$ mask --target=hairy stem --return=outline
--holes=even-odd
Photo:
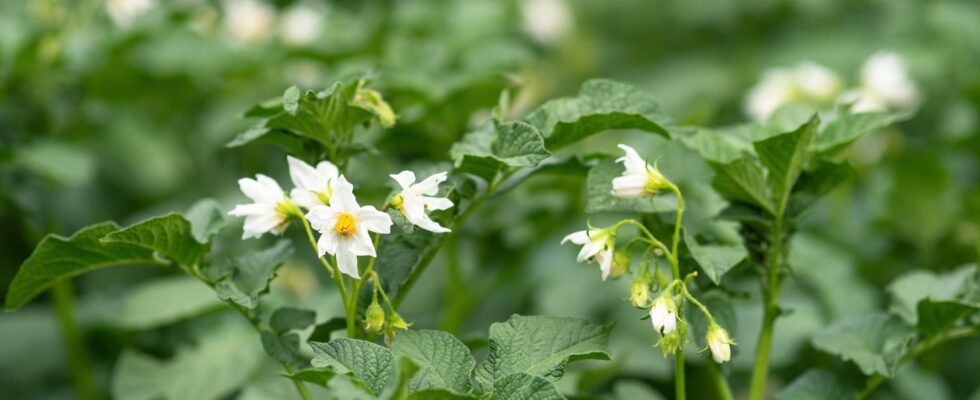
[[[779,301],[781,289],[780,274],[782,254],[784,222],[783,213],[783,207],[780,207],[779,213],[776,215],[770,250],[767,256],[767,275],[763,301],[764,308],[762,326],[757,344],[756,355],[751,381],[749,400],[764,400],[769,363],[770,350],[772,343],[775,321],[779,313]]]
[[[81,400],[92,400],[100,398],[94,382],[89,360],[89,356],[85,346],[82,334],[78,326],[73,303],[73,288],[70,280],[66,280],[56,284],[52,290],[52,300],[58,319],[64,344],[67,350],[71,377],[76,396]]]

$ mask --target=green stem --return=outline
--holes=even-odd
[[[350,312],[351,308],[349,304],[354,303],[356,308],[356,297],[357,293],[352,293],[348,298],[348,294],[343,276],[335,264],[328,263],[324,258],[318,256],[319,262],[328,270],[335,281],[339,290],[346,313],[346,324],[348,336],[352,338],[356,337],[356,327],[354,317]],[[301,221],[315,254],[319,255],[317,243],[309,223],[302,215],[298,217]]]
[[[772,344],[774,324],[779,312],[779,301],[781,289],[780,275],[783,239],[783,207],[780,207],[780,212],[776,215],[770,251],[768,255],[766,287],[764,294],[763,304],[764,310],[761,330],[757,345],[755,363],[751,380],[749,400],[763,400],[765,395],[766,383],[768,371],[770,350]]]
[[[71,280],[65,280],[54,285],[52,292],[52,300],[60,325],[63,342],[68,354],[69,366],[75,393],[78,399],[85,400],[92,400],[101,398],[95,386],[90,364],[88,353],[85,347],[83,337],[78,326],[73,303],[73,289]]]
[[[706,368],[709,376],[716,388],[718,397],[719,400],[733,400],[733,397],[731,389],[727,381],[719,369],[720,369],[719,365],[713,362],[709,361]]]
[[[684,355],[683,346],[680,346],[675,355],[675,400],[686,400],[685,378]]]
[[[350,321],[355,321],[361,291],[365,280],[374,273],[374,266],[378,257],[372,257],[360,279],[355,280],[353,284],[353,291],[351,292],[349,301],[345,302],[346,319]],[[348,332],[348,336],[354,338],[357,333],[355,324],[354,326],[353,322],[347,324]],[[380,234],[376,233],[374,235],[373,245],[376,250],[376,255],[378,255]],[[376,284],[380,286],[380,280]]]
[[[672,184],[670,186],[677,198],[677,212],[672,244],[671,255],[673,259],[673,266],[678,265],[678,252],[684,207],[683,197],[679,189],[676,185]],[[674,273],[674,279],[680,279],[679,269],[675,268]]]
[[[677,213],[671,249],[668,255],[668,259],[671,265],[672,277],[675,282],[682,279],[679,267],[678,252],[683,214],[684,207],[683,198],[679,190],[676,185],[670,184],[671,188],[677,196]],[[683,345],[682,343],[675,355],[675,398],[678,400],[685,400],[686,396]],[[683,303],[679,303],[677,311],[678,315],[683,315]],[[686,342],[686,336],[681,342]],[[686,293],[686,286],[684,290]]]
[[[896,369],[927,351],[941,344],[958,339],[973,336],[980,335],[980,327],[960,327],[935,336],[927,340],[920,342],[896,362],[895,369]],[[876,374],[869,378],[863,390],[857,394],[857,399],[863,399],[867,397],[879,386],[887,379],[884,375]]]

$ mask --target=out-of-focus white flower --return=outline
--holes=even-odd
[[[563,244],[569,241],[575,244],[583,246],[577,257],[577,262],[582,262],[588,260],[593,260],[598,264],[602,273],[602,279],[606,280],[609,276],[611,272],[611,268],[614,255],[614,249],[615,233],[605,229],[593,229],[574,232],[564,237],[561,243]]]
[[[652,195],[663,189],[669,187],[669,183],[663,176],[655,166],[651,166],[645,162],[632,147],[624,144],[617,145],[625,152],[624,156],[615,161],[624,163],[625,169],[622,176],[617,177],[612,180],[612,195],[622,198],[638,198]]]
[[[288,225],[290,216],[303,216],[295,204],[287,197],[276,181],[262,174],[257,174],[256,179],[244,178],[239,180],[240,189],[245,195],[254,201],[254,203],[237,205],[229,214],[236,216],[242,216],[246,217],[243,229],[243,240],[253,237],[258,238],[268,231],[278,235],[282,233]]]
[[[155,0],[107,0],[105,6],[107,11],[114,23],[118,25],[127,26],[131,24],[136,18],[150,10],[156,4]]]
[[[321,31],[325,14],[320,8],[316,8],[305,4],[300,4],[290,7],[282,16],[280,22],[280,35],[285,43],[293,45],[300,45],[309,43],[318,37]]]
[[[861,68],[861,87],[856,91],[856,95],[852,93],[850,99],[857,98],[852,110],[857,112],[866,111],[876,111],[891,108],[913,108],[917,106],[921,99],[919,90],[908,74],[905,63],[899,54],[891,52],[878,52],[871,56]]]
[[[321,233],[317,246],[320,257],[327,253],[336,256],[339,269],[344,273],[356,279],[360,279],[357,263],[357,256],[365,256],[376,257],[376,250],[368,232],[389,233],[392,222],[389,215],[376,209],[372,206],[360,206],[353,194],[353,187],[342,174],[333,186],[333,193],[328,206],[315,206],[306,215],[312,227]]]
[[[832,102],[840,93],[842,86],[840,78],[832,71],[822,65],[809,61],[803,62],[792,68],[776,68],[765,71],[761,81],[750,90],[745,102],[745,112],[755,120],[761,122],[766,121],[780,107],[786,104],[796,102],[813,105],[822,105]]]
[[[649,312],[652,324],[655,330],[662,334],[668,334],[672,332],[676,329],[676,306],[667,293],[657,297]]]
[[[571,29],[573,21],[572,15],[566,3],[561,0],[525,0],[520,2],[522,15],[522,28],[534,39],[542,43],[552,43],[558,41]]]
[[[416,184],[416,175],[411,171],[404,171],[398,174],[389,175],[401,186],[402,191],[392,199],[391,204],[404,215],[409,222],[423,229],[438,233],[450,232],[450,229],[443,227],[430,219],[426,212],[430,210],[444,210],[453,206],[452,201],[444,197],[434,197],[438,192],[438,185],[447,179],[447,172],[437,173]]]
[[[290,193],[290,197],[298,205],[308,209],[321,205],[329,205],[333,190],[332,186],[338,178],[339,174],[338,168],[328,161],[322,161],[317,164],[316,168],[294,157],[287,156],[287,160],[291,179],[295,187]]]
[[[730,345],[735,343],[729,337],[726,330],[722,328],[714,322],[712,322],[708,329],[707,340],[708,346],[716,363],[723,363],[729,361],[731,357],[731,352]]]
[[[269,6],[254,0],[226,0],[224,4],[225,12],[225,26],[229,33],[237,40],[246,43],[256,43],[265,40],[272,30],[275,19],[275,11]]]

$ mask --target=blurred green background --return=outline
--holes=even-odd
[[[251,104],[278,96],[290,85],[319,90],[338,80],[367,76],[400,116],[396,126],[386,130],[373,127],[354,140],[374,149],[354,158],[348,174],[366,201],[382,202],[389,189],[389,173],[447,162],[450,145],[489,116],[503,89],[510,93],[512,119],[552,97],[573,95],[588,78],[606,77],[636,85],[657,98],[666,112],[685,124],[720,127],[747,122],[746,96],[768,70],[814,61],[838,76],[842,91],[862,86],[861,67],[872,54],[887,50],[901,56],[920,97],[914,118],[862,140],[848,155],[860,176],[822,202],[792,246],[794,275],[784,301],[794,312],[778,323],[772,385],[779,387],[814,365],[862,378],[856,369],[810,347],[810,334],[834,320],[886,306],[885,285],[901,273],[918,268],[941,271],[976,262],[980,253],[980,3],[973,1],[724,0],[340,1],[174,0],[0,1],[0,296],[38,241],[49,232],[68,235],[86,225],[110,219],[125,224],[173,210],[184,210],[200,198],[213,197],[229,209],[243,199],[235,180],[261,172],[287,182],[284,154],[280,149],[259,143],[231,150],[224,145],[250,125],[240,114]],[[485,336],[488,325],[513,313],[584,316],[596,322],[619,321],[612,340],[613,361],[576,368],[561,382],[565,390],[608,399],[670,398],[670,364],[652,347],[656,334],[625,301],[629,282],[601,282],[594,266],[575,264],[573,248],[558,246],[562,236],[584,225],[584,174],[538,175],[489,202],[442,253],[406,303],[403,315],[418,327],[447,329],[465,339]],[[123,349],[133,348],[165,358],[193,345],[248,329],[228,320],[213,295],[188,287],[177,272],[134,265],[97,271],[75,279],[76,304],[99,390],[109,396],[114,363]],[[70,375],[55,316],[45,296],[18,311],[0,314],[0,399],[72,398]],[[942,347],[928,354],[873,396],[877,399],[979,399],[980,341],[972,340]],[[723,203],[710,189],[711,171],[694,153],[658,137],[636,132],[615,132],[593,138],[558,155],[616,151],[615,144],[626,141],[650,157],[664,156],[659,166],[690,196],[691,224],[711,217]],[[328,277],[308,252],[298,250],[296,259],[279,273],[269,302],[315,308],[320,321],[342,314]],[[738,306],[737,355],[726,369],[737,392],[744,391],[760,314],[750,270],[727,277],[747,295]],[[291,395],[262,355],[230,364],[250,380],[225,396],[262,399]],[[153,297],[160,286],[193,300],[185,314],[167,313],[172,298]],[[713,396],[697,384],[704,359],[694,354],[689,386],[694,399]],[[240,241],[240,221],[233,221],[218,244],[234,249],[257,245]],[[446,293],[447,278],[461,282],[467,293]],[[447,275],[447,263],[458,263],[460,276]],[[247,350],[262,354],[255,337]]]

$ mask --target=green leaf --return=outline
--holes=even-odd
[[[855,395],[853,391],[849,390],[842,385],[834,374],[823,369],[810,369],[807,372],[793,380],[790,384],[775,394],[774,399],[777,400],[850,400],[855,399]]]
[[[750,142],[735,132],[745,129],[759,129],[758,125],[751,124],[720,129],[688,127],[673,129],[674,139],[695,152],[706,161],[723,164],[727,164],[750,155],[755,155]]]
[[[612,195],[612,180],[622,174],[624,170],[623,165],[616,162],[614,157],[609,157],[601,160],[593,167],[589,171],[587,178],[587,198],[586,213],[605,212],[630,212],[649,213],[671,211],[677,211],[676,202],[673,197],[656,196],[648,198],[624,199]]]
[[[662,112],[655,101],[637,88],[613,81],[599,79],[587,81],[582,87],[578,96],[551,100],[530,114],[525,121],[537,128],[546,138],[546,147],[553,151],[572,144],[595,134],[614,129],[636,129],[659,134],[669,139],[668,127],[673,123],[669,117]]]
[[[147,400],[162,399],[175,400],[220,398],[230,394],[250,377],[262,363],[264,356],[259,348],[252,329],[237,320],[229,320],[217,326],[204,330],[196,345],[179,349],[176,355],[166,360],[159,360],[147,355],[131,350],[124,351],[114,369],[112,383],[112,396],[121,400]]]
[[[460,394],[442,389],[426,389],[420,391],[411,393],[408,398],[410,400],[477,400],[478,397],[468,394]]]
[[[178,275],[153,280],[139,285],[128,292],[122,300],[122,305],[114,321],[123,328],[141,330],[167,325],[178,321],[222,306],[224,304],[216,298],[212,289],[198,280],[186,275]]]
[[[517,372],[504,376],[498,380],[494,389],[487,400],[564,400],[565,398],[557,389],[552,382],[540,376]]]
[[[768,171],[768,176],[772,191],[776,196],[776,205],[788,200],[788,196],[803,170],[803,168],[809,157],[808,149],[816,135],[819,124],[819,118],[815,113],[812,118],[794,131],[782,134],[754,143],[754,147],[761,163]]]
[[[488,391],[495,386],[495,381],[512,373],[517,372],[541,376],[555,380],[561,377],[568,362],[586,359],[609,360],[610,356],[606,351],[609,333],[613,325],[595,325],[583,319],[564,317],[513,315],[507,322],[491,324],[489,337],[490,345],[488,356],[477,368],[475,374],[477,380],[484,389]]]
[[[382,398],[386,400],[408,400],[409,392],[410,383],[419,370],[419,366],[410,359],[406,357],[398,357],[397,366],[397,377],[393,385],[389,386]]]
[[[712,185],[715,190],[728,200],[741,202],[760,207],[771,214],[775,214],[775,210],[772,204],[770,190],[766,183],[766,179],[761,168],[753,162],[743,158],[726,164],[716,163],[709,163],[715,175]]]
[[[460,393],[465,393],[470,391],[472,387],[470,380],[471,373],[476,363],[468,348],[454,336],[446,332],[431,330],[413,330],[398,332],[395,340],[389,347],[393,354],[408,357],[418,364],[421,369],[412,381],[411,387],[413,391],[432,388],[441,389],[447,389]]]
[[[331,368],[308,368],[289,374],[284,374],[283,376],[295,381],[312,383],[322,387],[327,387],[328,383],[332,377],[336,375],[336,372]]]
[[[178,213],[171,213],[163,216],[151,218],[128,227],[108,234],[101,241],[105,243],[123,243],[142,247],[160,253],[184,267],[194,266],[209,251],[209,244],[196,240],[191,230],[191,223]]]
[[[837,355],[846,361],[851,359],[865,375],[879,374],[889,377],[893,376],[896,360],[904,353],[915,334],[911,326],[899,318],[883,313],[877,313],[842,320],[816,333],[813,338],[813,345],[820,350]]]
[[[273,331],[278,333],[282,333],[293,330],[301,330],[315,323],[316,315],[315,311],[290,307],[281,307],[274,312],[270,319],[270,326]]]
[[[321,143],[328,144],[335,136],[344,134],[353,130],[355,126],[370,119],[373,115],[368,111],[350,104],[353,99],[356,85],[345,84],[337,82],[330,88],[321,92],[308,91],[302,94],[294,87],[288,88],[283,97],[283,112],[275,115],[266,120],[264,127],[272,129],[281,129]]]
[[[450,150],[450,155],[453,159],[456,167],[459,171],[476,175],[491,181],[498,170],[507,167],[531,167],[550,156],[550,152],[544,147],[544,140],[540,132],[535,128],[523,122],[511,122],[499,124],[492,120],[485,123],[475,130],[468,133],[459,141],[453,144]]]
[[[749,255],[744,245],[740,244],[730,245],[717,244],[705,245],[698,244],[696,239],[685,231],[684,238],[684,242],[689,252],[711,281],[716,284],[720,284],[723,276],[732,268],[738,264]]]
[[[32,253],[20,266],[9,287],[4,305],[7,310],[14,310],[25,304],[49,287],[60,281],[94,269],[116,265],[129,264],[151,264],[162,265],[162,262],[154,257],[153,252],[145,248],[125,243],[101,243],[100,238],[119,229],[114,223],[108,222],[85,227],[68,238],[62,236],[50,234],[43,238]]]
[[[266,128],[260,125],[251,128],[246,131],[241,133],[226,144],[226,147],[231,148],[240,147],[250,143],[262,143],[275,145],[280,147],[290,154],[300,155],[307,154],[307,144],[305,139],[293,133],[281,130],[277,130]]]
[[[847,163],[836,163],[820,160],[816,164],[812,171],[806,171],[801,175],[792,192],[787,214],[791,216],[798,217],[806,213],[813,204],[819,199],[844,182],[851,178],[854,174],[854,169]]]
[[[925,337],[930,337],[936,335],[954,327],[958,321],[972,314],[980,309],[980,305],[976,304],[971,304],[959,301],[934,301],[930,299],[925,299],[919,302],[917,309],[918,321],[916,327],[920,334]]]
[[[269,331],[262,331],[261,336],[261,341],[265,352],[277,360],[283,363],[293,363],[298,360],[299,344],[299,337],[297,333],[279,334]]]
[[[829,123],[815,139],[811,146],[812,150],[821,153],[832,154],[845,148],[850,144],[868,134],[895,123],[910,118],[912,114],[905,111],[898,112],[894,111],[845,113]]]
[[[929,271],[917,270],[902,276],[891,283],[887,289],[892,298],[890,311],[900,316],[911,324],[917,324],[919,316],[917,312],[923,300],[930,300],[934,302],[941,302],[959,300],[969,300],[967,291],[970,281],[977,279],[977,266],[967,266],[942,275]]]
[[[395,373],[395,362],[391,351],[385,347],[366,341],[354,339],[338,338],[327,343],[317,342],[309,342],[314,351],[314,357],[311,363],[314,367],[330,367],[341,373],[349,373],[364,383],[371,392],[379,395],[394,377]]]
[[[283,239],[265,250],[251,250],[234,258],[226,256],[220,257],[201,271],[215,284],[214,288],[220,299],[233,302],[243,307],[250,309],[255,308],[258,302],[258,296],[266,292],[270,281],[274,278],[277,269],[293,255],[293,248],[289,240]]]
[[[190,222],[192,235],[199,243],[208,243],[211,237],[220,231],[224,226],[227,219],[225,212],[215,200],[211,199],[203,199],[194,204],[186,213],[185,217]]]

